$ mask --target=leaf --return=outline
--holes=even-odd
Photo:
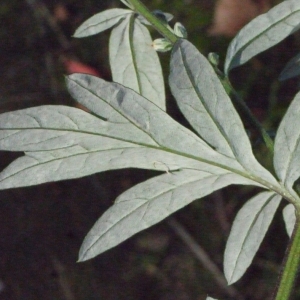
[[[227,74],[232,69],[247,62],[251,58],[275,45],[288,36],[292,34],[300,28],[299,17],[300,19],[300,4],[299,0],[287,0],[277,5],[265,14],[259,16],[246,25],[236,36],[230,44],[227,53],[225,64],[225,73]]]
[[[81,110],[69,107],[59,106],[42,106],[38,107],[11,112],[0,115],[0,149],[11,151],[25,151],[25,156],[19,158],[10,164],[0,175],[0,189],[32,185],[47,182],[81,177],[107,170],[135,167],[167,172],[185,167],[205,170],[218,169],[190,158],[174,154],[159,148],[156,143],[143,132],[130,124],[104,121]]]
[[[251,263],[268,229],[282,197],[273,192],[262,192],[249,200],[241,209],[238,213],[234,221],[227,243],[224,256],[224,271],[228,284],[232,284],[241,278]]]
[[[296,217],[295,210],[294,206],[292,204],[288,204],[283,210],[283,216],[287,233],[289,236],[291,238],[296,221]]]
[[[250,142],[239,117],[228,96],[209,62],[191,43],[185,40],[179,40],[174,46],[171,58],[171,71],[169,81],[172,93],[176,100],[181,111],[189,122],[204,140],[214,147],[218,152],[235,159],[248,171],[273,183],[276,184],[275,178],[264,168],[259,164],[253,155]]]
[[[240,172],[244,171],[242,167],[237,163],[235,159],[229,158],[216,152],[197,136],[174,120],[164,111],[147,99],[138,94],[132,90],[115,83],[109,83],[99,78],[84,74],[73,74],[68,77],[67,85],[72,96],[81,104],[97,115],[112,122],[120,122],[129,126],[138,128],[147,135],[161,148],[171,152],[215,165],[236,170]]]
[[[165,98],[164,81],[160,62],[157,54],[152,45],[152,39],[147,28],[137,19],[135,15],[128,15],[119,25],[112,30],[109,45],[109,54],[113,80],[114,81],[132,89],[153,102],[161,108],[165,110]]]
[[[224,172],[223,174],[211,172],[206,172],[198,170],[182,170],[169,174],[164,174],[141,183],[128,190],[117,198],[115,204],[103,214],[101,218],[96,223],[85,238],[80,250],[79,257],[79,261],[84,261],[90,259],[115,246],[137,233],[159,222],[171,214],[195,200],[211,193],[216,190],[233,183],[248,184],[241,176]]]
[[[78,27],[74,34],[74,37],[79,38],[85,37],[97,34],[110,28],[116,25],[129,14],[133,14],[133,12],[132,11],[127,9],[114,8],[96,14],[87,20],[81,25]]]
[[[291,193],[295,194],[292,188],[295,181],[299,178],[300,174],[300,167],[299,169],[300,158],[300,93],[298,93],[290,105],[278,129],[277,134],[275,139],[274,150],[274,167],[279,179],[287,188]]]
[[[279,77],[279,80],[283,81],[293,77],[298,76],[300,75],[300,54],[298,54],[289,61],[281,73]]]
[[[207,300],[219,300],[208,296],[206,299]]]

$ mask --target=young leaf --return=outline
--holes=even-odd
[[[248,200],[238,213],[234,221],[227,243],[224,256],[224,270],[225,276],[229,284],[232,284],[238,280],[245,272],[251,263],[269,227],[281,199],[281,196],[272,192],[263,192]]]
[[[283,210],[283,216],[287,233],[291,238],[293,231],[296,221],[296,218],[295,209],[293,205],[292,204],[288,204]]]
[[[275,139],[274,150],[274,167],[279,179],[287,188],[291,193],[295,194],[292,188],[295,181],[299,178],[300,174],[299,161],[300,163],[300,97],[300,93],[298,93],[290,105],[278,129],[277,134]]]
[[[157,105],[161,108],[165,110],[165,97],[164,82],[160,62],[157,54],[152,45],[152,39],[147,28],[132,14],[127,16],[119,25],[112,30],[110,38],[109,47],[110,64],[114,81],[122,84],[127,87],[131,88]]]
[[[223,87],[209,62],[191,43],[185,40],[179,40],[174,46],[171,59],[171,71],[169,79],[171,90],[176,99],[179,107],[186,118],[203,139],[216,148],[218,152],[235,159],[247,170],[256,175],[276,184],[275,178],[264,168],[259,164],[253,155],[250,142],[243,126],[242,122]]]
[[[225,73],[227,74],[232,69],[247,62],[250,59],[259,53],[275,45],[296,31],[300,28],[300,24],[299,20],[300,16],[300,4],[299,0],[287,0],[277,5],[268,12],[259,16],[246,25],[236,36],[231,43],[228,49],[225,64]]]
[[[216,190],[233,183],[236,184],[249,184],[249,182],[240,176],[226,172],[215,174],[213,171],[207,172],[199,170],[186,170],[184,169],[177,172],[161,175],[146,181],[133,187],[125,192],[117,198],[115,204],[103,214],[101,218],[98,220],[85,238],[80,250],[79,257],[79,261],[84,261],[90,259],[115,246],[137,233],[159,222],[171,214],[195,200],[211,193]]]
[[[283,81],[284,80],[300,75],[300,54],[298,54],[289,61],[281,73],[279,77],[279,80]]]
[[[219,300],[208,296],[206,299],[207,300]]]
[[[134,13],[130,10],[126,9],[113,8],[96,14],[87,20],[81,25],[79,27],[74,33],[74,37],[79,38],[85,37],[97,34],[110,28],[116,25],[117,24],[128,15]]]

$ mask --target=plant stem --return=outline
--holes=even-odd
[[[173,44],[177,41],[178,37],[172,32],[152,13],[148,10],[148,9],[141,1],[137,0],[128,0],[133,7],[134,7],[135,11],[139,13],[149,21],[155,29],[159,32],[167,39]]]
[[[225,89],[229,95],[233,95],[234,97],[233,101],[238,107],[242,113],[246,116],[248,120],[252,125],[261,135],[267,147],[272,155],[274,154],[274,143],[267,132],[262,126],[259,121],[255,118],[251,111],[238,93],[233,87],[230,82],[228,78],[229,77],[219,76],[219,77],[222,82]]]
[[[284,261],[283,262],[283,266],[278,279],[278,283],[272,300],[289,300],[292,293],[295,281],[297,276],[297,272],[299,268],[300,260],[300,220],[299,207],[297,210],[297,219],[294,230],[287,249],[285,255]]]

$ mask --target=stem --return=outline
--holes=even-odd
[[[271,139],[269,135],[260,123],[255,117],[244,101],[232,86],[228,78],[229,77],[220,76],[219,72],[217,72],[222,83],[225,89],[230,96],[231,93],[234,97],[234,102],[248,119],[254,128],[256,128],[261,135],[269,151],[273,156],[274,153],[274,143],[272,139]]]
[[[141,1],[137,0],[128,0],[135,10],[137,12],[147,19],[158,32],[159,32],[167,39],[173,44],[177,41],[178,37],[165,26],[155,15],[151,13],[148,9]]]
[[[279,276],[277,286],[274,295],[272,299],[275,300],[289,300],[292,292],[297,275],[298,270],[300,262],[300,219],[299,208],[297,208],[297,219],[294,230],[284,257],[283,266]]]

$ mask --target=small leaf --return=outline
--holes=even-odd
[[[271,182],[275,185],[277,184],[275,178],[264,168],[258,163],[253,154],[249,139],[245,131],[241,120],[210,63],[191,43],[183,39],[177,42],[173,48],[171,60],[171,70],[169,80],[171,90],[176,100],[181,111],[189,122],[204,140],[214,147],[218,152],[235,159],[246,169],[250,172]]]
[[[216,190],[233,183],[242,184],[246,181],[240,176],[228,173],[216,174],[199,170],[182,170],[170,174],[166,174],[153,178],[135,186],[124,193],[117,198],[115,204],[103,214],[93,227],[85,238],[80,250],[79,257],[79,261],[84,261],[90,259],[115,246],[137,233],[159,222],[171,214],[195,200],[211,193]]]
[[[300,4],[299,0],[287,0],[277,5],[265,14],[259,16],[246,25],[236,36],[231,43],[228,49],[225,64],[225,72],[227,75],[229,71],[234,68],[245,63],[253,57],[261,52],[266,50],[278,43],[288,36],[292,34],[300,28],[299,17],[300,19]]]
[[[274,167],[279,179],[287,188],[291,193],[295,194],[292,188],[295,181],[299,178],[300,174],[300,170],[299,166],[300,160],[300,99],[300,93],[298,93],[290,105],[278,129],[277,134],[275,139],[274,150]]]
[[[74,33],[74,37],[79,38],[85,37],[97,34],[110,28],[116,25],[117,24],[129,14],[133,14],[132,10],[125,9],[113,8],[96,14],[87,20],[81,25],[79,27]]]
[[[176,22],[174,26],[174,31],[175,35],[176,35],[181,38],[187,38],[188,34],[187,36],[187,31],[185,27],[179,22]]]
[[[124,5],[128,7],[132,10],[134,10],[134,7],[126,0],[121,0],[121,1]]]
[[[153,102],[161,108],[165,110],[165,97],[164,82],[160,62],[156,52],[152,46],[152,39],[147,28],[133,15],[129,15],[116,27],[112,30],[109,45],[110,64],[114,81],[132,89]]]
[[[168,40],[164,38],[158,38],[153,41],[152,45],[155,51],[162,52],[167,52],[171,50],[173,46],[171,42]]]
[[[273,192],[263,192],[248,200],[238,213],[234,221],[227,243],[224,256],[224,271],[228,284],[232,284],[241,278],[251,263],[267,231],[282,197]]]
[[[279,80],[283,81],[293,77],[298,76],[300,75],[300,54],[298,54],[289,61],[281,73],[279,77]]]
[[[150,26],[151,26],[151,23],[147,20],[141,15],[137,15],[139,16],[137,17],[139,21],[145,25]],[[164,12],[163,15],[164,13],[164,19],[168,21],[166,22],[170,22],[174,17],[172,14]],[[160,12],[162,13],[161,10]]]
[[[207,300],[219,300],[208,296],[206,299]]]
[[[295,209],[293,205],[292,204],[288,204],[283,210],[283,216],[287,233],[291,238],[293,231],[296,221],[296,218]]]

